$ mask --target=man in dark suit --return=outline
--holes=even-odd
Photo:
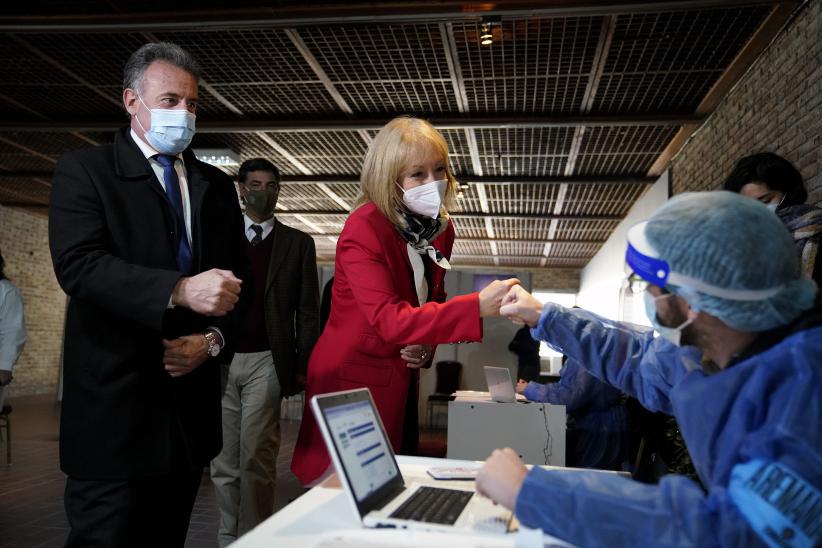
[[[71,298],[66,318],[64,352],[64,384],[60,439],[61,469],[68,475],[64,503],[71,529],[66,546],[183,546],[203,468],[220,450],[219,360],[230,359],[233,342],[234,306],[238,302],[245,263],[241,242],[242,219],[232,181],[218,169],[196,160],[188,146],[193,135],[198,95],[198,68],[188,53],[172,43],[146,44],[132,55],[125,67],[123,101],[132,123],[117,133],[112,144],[65,154],[56,165],[49,215],[50,248],[58,282]]]
[[[279,417],[281,397],[293,395],[304,388],[307,363],[319,333],[319,293],[314,240],[308,235],[275,220],[274,212],[280,188],[278,168],[267,160],[258,158],[244,162],[239,169],[238,177],[241,200],[245,205],[245,230],[244,249],[250,262],[254,283],[250,307],[241,322],[235,354],[230,366],[223,364],[223,448],[211,467],[221,517],[218,538],[220,546],[226,546],[267,518],[273,513],[276,464],[280,436]]]

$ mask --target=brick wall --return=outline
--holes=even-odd
[[[532,275],[532,288],[537,289],[558,290],[562,291],[566,290],[575,292],[579,290],[580,282],[581,269],[571,268],[552,268],[533,269],[529,269]]]
[[[793,162],[803,174],[809,193],[808,204],[822,204],[822,37],[822,2],[817,0],[807,3],[755,63],[681,151],[672,161],[673,193],[696,190],[718,189],[738,158],[749,154],[765,150],[778,153]]]
[[[58,378],[66,299],[55,278],[48,248],[47,218],[0,206],[0,246],[6,263],[5,274],[21,291],[23,297],[28,336],[28,340],[14,371],[14,380],[8,388],[7,399],[19,395],[42,394],[56,394]]]

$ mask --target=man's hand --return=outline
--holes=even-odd
[[[523,380],[519,379],[516,385],[515,389],[517,394],[523,394],[525,389],[528,385],[528,381]]]
[[[478,473],[476,481],[476,489],[481,495],[485,496],[509,509],[514,510],[517,497],[521,488],[522,483],[528,471],[515,451],[510,448],[494,450]]]
[[[407,362],[406,367],[413,369],[418,369],[423,367],[430,361],[433,356],[433,347],[429,345],[407,345],[400,350],[400,357]]]
[[[0,370],[0,386],[4,386],[9,384],[12,381],[13,377],[12,372],[8,370]]]
[[[500,310],[500,314],[509,319],[514,323],[520,325],[524,324],[533,327],[537,324],[542,313],[543,308],[543,304],[519,285],[514,285],[508,292],[502,300]]]
[[[166,372],[172,377],[179,377],[188,374],[194,370],[208,358],[207,350],[208,344],[205,338],[202,334],[194,334],[171,340],[163,340],[163,344],[165,348],[163,360]]]
[[[172,294],[172,304],[188,308],[197,313],[208,316],[223,316],[233,309],[238,300],[241,289],[242,280],[238,279],[231,271],[216,269],[212,269],[191,277],[183,277],[177,283]]]
[[[479,292],[480,314],[481,317],[500,316],[500,307],[503,297],[505,297],[511,287],[521,282],[515,278],[511,278],[502,281],[496,280],[492,282]]]

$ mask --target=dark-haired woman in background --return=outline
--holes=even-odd
[[[723,188],[758,200],[773,210],[793,236],[802,267],[803,276],[814,279],[822,288],[822,267],[819,263],[820,259],[819,249],[822,236],[822,208],[812,205],[806,204],[807,194],[801,174],[788,160],[774,153],[762,152],[741,158],[724,183]]]

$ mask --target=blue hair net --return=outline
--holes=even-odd
[[[776,290],[770,296],[753,300],[739,300],[707,294],[684,284],[679,286],[667,285],[668,289],[684,298],[692,308],[711,314],[732,328],[750,332],[764,331],[788,324],[802,312],[813,306],[817,289],[813,280],[800,279],[799,264],[792,238],[780,219],[759,202],[735,193],[722,191],[681,194],[671,199],[649,219],[643,232],[648,243],[660,257],[669,263],[671,270],[717,288],[729,290]]]

